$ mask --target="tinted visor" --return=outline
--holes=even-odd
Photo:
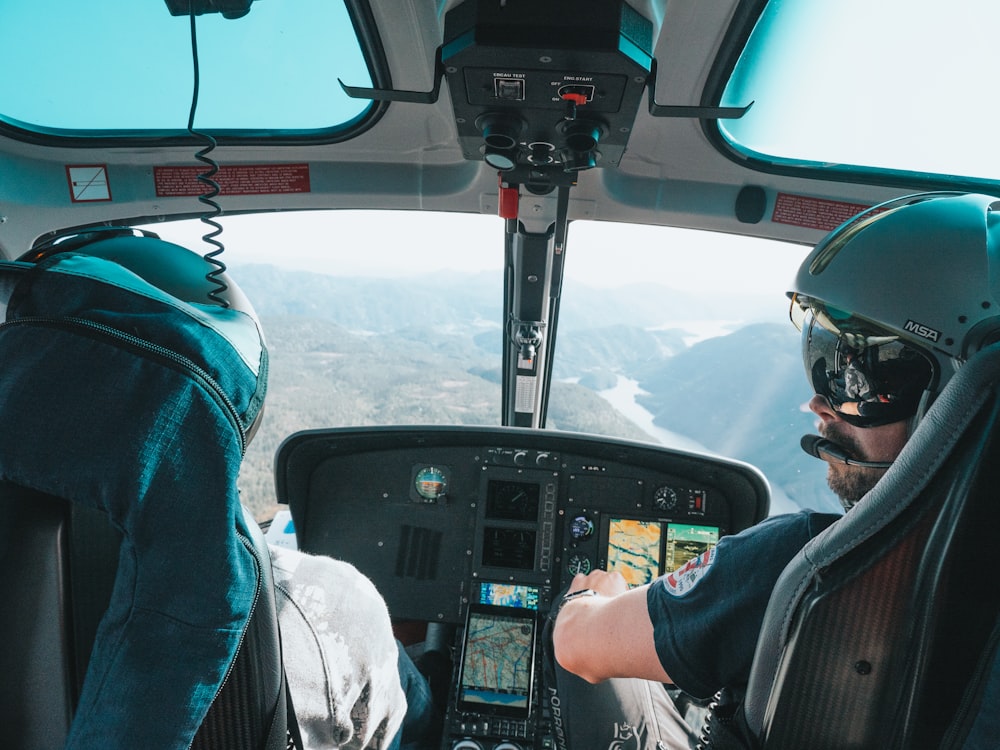
[[[813,305],[803,308],[798,301],[792,300],[791,319],[802,332],[802,349],[804,365],[816,393],[824,397],[846,422],[859,427],[874,427],[910,418],[916,414],[924,392],[930,385],[934,372],[930,359],[918,350],[856,318],[833,309]]]

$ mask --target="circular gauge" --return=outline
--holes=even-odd
[[[573,518],[570,522],[569,531],[572,538],[576,540],[583,540],[592,536],[594,529],[594,524],[588,517],[581,515]]]
[[[654,506],[658,509],[663,510],[672,510],[677,507],[678,499],[677,494],[675,490],[668,486],[661,486],[654,492],[653,499]]]
[[[446,495],[447,489],[447,478],[442,470],[433,466],[430,466],[419,469],[415,476],[414,483],[417,494],[426,499],[432,501],[436,500]]]
[[[567,568],[570,573],[574,575],[581,573],[586,574],[590,572],[592,568],[591,560],[586,555],[579,553],[573,553],[569,558],[567,562]]]

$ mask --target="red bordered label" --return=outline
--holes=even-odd
[[[96,165],[66,165],[66,173],[72,202],[104,202],[112,200],[107,168],[103,163]]]
[[[778,192],[772,216],[772,222],[815,229],[829,232],[844,222],[870,207],[868,204],[863,204],[823,199]]]
[[[265,165],[224,165],[210,178],[219,185],[220,195],[251,195],[305,193],[311,192],[309,164],[269,164]],[[156,197],[186,197],[203,195],[211,191],[211,187],[198,179],[198,175],[206,173],[208,167],[153,167]]]

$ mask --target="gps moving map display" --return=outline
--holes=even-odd
[[[606,570],[620,572],[630,587],[646,584],[663,573],[675,570],[686,562],[717,544],[719,537],[718,527],[613,517],[608,517],[604,535],[606,542]]]
[[[458,692],[458,709],[462,711],[494,714],[513,717],[527,717],[531,704],[531,691],[533,679],[533,659],[536,627],[535,614],[532,610],[471,604],[466,625]]]
[[[661,524],[655,521],[641,521],[629,519],[611,518],[609,522],[607,552],[607,571],[618,571],[630,586],[636,586],[651,582],[659,573],[661,556],[660,552],[662,531]]]

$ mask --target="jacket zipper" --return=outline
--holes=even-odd
[[[239,437],[241,457],[245,452],[247,444],[246,431],[231,400],[210,374],[186,357],[170,349],[104,324],[82,318],[70,317],[51,318],[37,317],[26,317],[0,323],[0,329],[17,325],[34,325],[91,335],[111,340],[124,348],[149,356],[174,369],[179,369],[200,383],[211,395],[230,422]]]

